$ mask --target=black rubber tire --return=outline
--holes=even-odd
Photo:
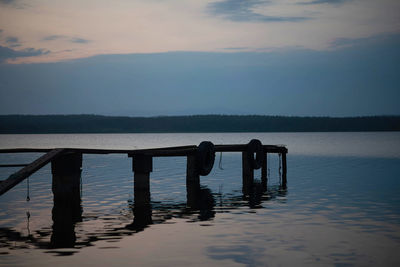
[[[196,160],[197,170],[200,175],[204,176],[208,175],[211,171],[213,167],[215,159],[215,151],[214,144],[208,141],[204,141],[199,144],[199,145],[197,149]]]
[[[264,154],[262,144],[260,140],[256,139],[253,139],[248,143],[246,153],[247,151],[248,159],[250,165],[253,169],[257,169],[261,168],[263,161]],[[255,153],[255,158],[254,156]]]

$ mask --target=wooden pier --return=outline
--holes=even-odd
[[[51,162],[53,200],[52,217],[53,222],[51,236],[48,248],[75,248],[76,241],[75,224],[82,221],[81,188],[82,154],[125,154],[132,158],[132,166],[134,182],[133,222],[124,227],[132,231],[141,231],[146,227],[153,223],[150,186],[150,175],[153,170],[153,157],[187,157],[186,174],[186,188],[187,192],[186,209],[193,210],[203,210],[203,219],[213,215],[213,197],[210,190],[200,187],[200,177],[208,175],[214,166],[216,152],[238,152],[242,154],[242,185],[243,197],[249,200],[250,206],[254,197],[259,196],[267,190],[267,154],[272,153],[279,154],[282,161],[282,178],[279,191],[285,193],[287,181],[286,172],[286,155],[288,151],[285,146],[263,145],[259,140],[253,139],[247,144],[217,145],[207,141],[202,142],[198,145],[147,149],[126,150],[108,149],[84,149],[66,148],[44,149],[0,149],[0,153],[46,153],[29,164],[24,163],[2,164],[0,167],[16,168],[23,167],[5,180],[0,182],[0,195],[5,193],[47,164]],[[259,183],[254,183],[254,170],[261,168],[261,191]]]
[[[84,149],[66,148],[44,149],[0,149],[0,153],[23,153],[40,152],[45,154],[29,164],[16,163],[0,165],[0,167],[24,167],[11,175],[5,180],[0,182],[0,195],[5,193],[47,164],[51,162],[52,172],[52,188],[55,202],[67,202],[74,205],[80,201],[79,188],[83,154],[126,154],[132,158],[132,169],[134,173],[134,197],[141,196],[137,199],[143,199],[143,203],[148,203],[150,196],[150,174],[153,169],[153,157],[178,157],[182,156],[187,158],[186,184],[187,188],[188,203],[195,199],[200,185],[200,176],[207,176],[213,168],[216,152],[237,152],[242,153],[242,172],[243,194],[248,195],[254,182],[254,170],[261,168],[261,182],[266,188],[267,182],[267,154],[272,153],[280,154],[282,159],[282,187],[286,189],[287,179],[287,170],[286,155],[288,151],[286,147],[275,145],[263,145],[258,139],[253,139],[247,144],[237,144],[215,145],[207,140],[198,145],[147,149],[124,150],[118,149]]]

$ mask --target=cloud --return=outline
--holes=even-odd
[[[27,4],[25,3],[20,3],[20,0],[0,0],[0,5],[8,6],[19,9],[22,9],[30,5]]]
[[[258,6],[263,5],[270,3],[270,1],[262,0],[249,0],[245,1],[241,0],[225,0],[211,3],[207,6],[209,12],[213,15],[220,16],[226,19],[237,22],[297,22],[306,20],[311,19],[307,17],[285,16],[270,16],[259,14],[253,11],[254,8]]]
[[[20,40],[16,37],[7,37],[6,39],[6,43],[18,43],[19,41]]]
[[[46,41],[63,40],[73,43],[85,44],[90,42],[91,41],[83,38],[75,37],[70,37],[62,35],[50,35],[42,38],[41,41]]]
[[[13,4],[18,1],[14,0],[0,0],[0,4],[9,5],[9,4]]]
[[[251,48],[249,47],[226,47],[222,49],[226,50],[230,50],[232,51],[245,50]]]
[[[6,42],[7,46],[12,47],[20,47],[21,45],[19,39],[16,37],[14,37],[10,36],[12,37],[7,37],[5,40],[5,44]]]
[[[357,38],[337,38],[331,42],[330,43],[330,47],[333,48],[340,48],[356,46],[361,47],[361,46],[374,45],[385,42],[399,42],[400,38],[400,34],[378,34],[380,35],[375,35],[367,37]]]
[[[59,39],[64,38],[66,37],[62,35],[48,35],[50,36],[46,36],[41,39],[43,41],[50,41]]]
[[[400,91],[398,86],[400,34],[384,37],[370,37],[368,42],[361,42],[357,45],[323,51],[296,49],[273,51],[266,53],[245,52],[231,53],[185,52],[142,54],[101,55],[94,57],[51,63],[9,65],[5,64],[0,65],[0,81],[8,86],[3,86],[0,91],[0,114],[78,114],[82,113],[147,116],[220,113],[241,114],[274,114],[320,116],[344,116],[400,114]],[[351,39],[340,39],[338,43],[352,43]]]
[[[27,57],[44,55],[50,53],[50,51],[42,49],[26,48],[28,49],[20,50],[15,50],[7,47],[1,46],[0,47],[0,63],[2,63],[9,59],[14,59],[20,57]]]
[[[342,3],[353,1],[351,0],[311,0],[313,1],[305,2],[301,2],[297,4],[303,5],[307,5],[322,4],[334,4],[338,5],[339,4],[344,4]]]
[[[86,39],[80,38],[72,38],[71,37],[70,42],[84,44],[89,43],[90,41]]]

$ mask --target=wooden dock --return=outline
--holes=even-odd
[[[205,176],[209,174],[214,166],[216,152],[238,152],[242,154],[242,190],[244,198],[249,199],[249,204],[255,195],[259,195],[267,190],[267,154],[272,153],[279,154],[282,161],[280,192],[286,193],[287,176],[286,155],[288,151],[285,146],[269,145],[263,145],[259,140],[253,139],[247,144],[216,145],[207,141],[202,142],[198,145],[147,149],[124,150],[116,149],[85,149],[65,148],[43,149],[0,149],[0,153],[45,153],[31,163],[1,164],[0,167],[17,168],[23,167],[0,183],[0,195],[5,193],[47,164],[51,162],[53,200],[52,217],[53,222],[49,248],[70,248],[75,247],[76,242],[75,223],[82,221],[81,188],[82,154],[125,154],[132,158],[132,166],[134,182],[133,222],[124,228],[134,231],[141,231],[148,225],[153,224],[150,185],[150,174],[153,170],[153,157],[186,157],[186,187],[187,193],[186,208],[193,210],[210,209],[209,213],[212,217],[212,204],[213,198],[210,192],[200,187],[200,176]],[[254,183],[254,170],[261,168],[261,183]]]
[[[118,149],[87,149],[65,148],[43,149],[24,148],[8,149],[0,149],[0,153],[46,153],[30,164],[20,163],[0,165],[0,167],[24,167],[11,175],[5,180],[0,182],[0,195],[5,193],[47,164],[51,162],[52,172],[52,186],[54,199],[62,199],[65,201],[77,198],[80,186],[80,179],[83,154],[126,154],[132,158],[132,169],[134,173],[134,191],[135,195],[150,191],[150,174],[153,169],[152,159],[155,157],[187,157],[187,174],[186,179],[188,198],[195,193],[200,183],[200,176],[205,176],[209,174],[213,168],[216,152],[237,152],[242,153],[242,168],[243,194],[248,194],[254,182],[254,170],[261,168],[261,180],[263,185],[267,186],[267,154],[272,153],[280,154],[282,161],[282,187],[286,189],[287,179],[287,170],[286,155],[288,151],[286,147],[275,145],[263,145],[258,139],[253,139],[247,144],[235,144],[215,145],[207,141],[202,142],[198,145],[147,149],[124,150]],[[142,198],[146,199],[146,195]]]

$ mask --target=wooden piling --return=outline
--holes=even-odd
[[[286,152],[284,153],[282,153],[282,186],[285,190],[287,186],[287,167]]]
[[[82,161],[82,153],[65,153],[51,161],[52,175],[52,186],[54,205],[52,210],[53,228],[51,239],[51,244],[53,248],[70,247],[74,247],[76,238],[74,229],[75,223],[82,220],[81,214],[82,214],[80,190],[80,184]]]
[[[52,188],[54,199],[57,204],[66,202],[66,205],[79,206],[81,201],[80,192],[80,183],[82,163],[82,153],[65,153],[52,160],[51,164],[52,172]]]
[[[187,196],[187,205],[191,207],[194,207],[200,190],[200,177],[199,173],[197,169],[196,159],[196,155],[188,155],[187,158],[186,182]]]
[[[261,173],[261,182],[263,190],[266,190],[267,188],[268,179],[267,175],[268,173],[268,169],[267,154],[266,152],[263,158]]]
[[[147,208],[147,205],[150,205],[150,172],[152,172],[152,157],[147,155],[142,154],[138,154],[133,156],[133,162],[132,167],[134,174],[134,197],[135,209]]]
[[[243,188],[242,186],[242,191],[244,195],[248,195],[254,182],[254,170],[251,165],[248,159],[249,159],[248,152],[242,152],[242,182]]]

